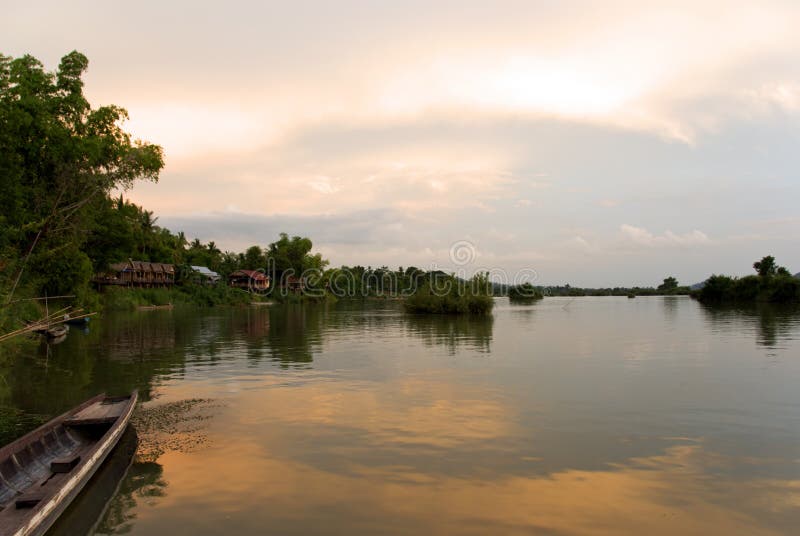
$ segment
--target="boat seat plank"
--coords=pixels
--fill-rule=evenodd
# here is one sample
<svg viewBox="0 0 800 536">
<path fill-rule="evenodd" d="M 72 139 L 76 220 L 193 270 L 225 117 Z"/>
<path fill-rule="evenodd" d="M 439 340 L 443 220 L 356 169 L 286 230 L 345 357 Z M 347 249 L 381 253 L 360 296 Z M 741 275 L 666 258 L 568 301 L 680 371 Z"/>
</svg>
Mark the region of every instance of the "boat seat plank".
<svg viewBox="0 0 800 536">
<path fill-rule="evenodd" d="M 77 413 L 70 418 L 66 419 L 65 424 L 73 426 L 82 425 L 112 423 L 121 415 L 126 406 L 125 401 L 99 402 L 93 404 Z"/>
<path fill-rule="evenodd" d="M 54 459 L 50 463 L 50 470 L 54 473 L 68 473 L 80 462 L 81 456 L 77 454 Z"/>
<path fill-rule="evenodd" d="M 38 490 L 26 493 L 16 498 L 15 503 L 15 508 L 20 509 L 31 508 L 35 506 L 45 498 L 45 494 Z"/>
<path fill-rule="evenodd" d="M 116 417 L 104 417 L 102 418 L 97 418 L 75 419 L 76 418 L 69 419 L 64 422 L 65 425 L 74 427 L 83 426 L 103 424 L 110 424 L 116 421 Z"/>
<path fill-rule="evenodd" d="M 68 476 L 66 473 L 55 473 L 49 478 L 42 481 L 42 483 L 18 496 L 15 500 L 15 507 L 19 510 L 33 507 L 56 491 L 61 485 L 64 478 Z"/>
</svg>

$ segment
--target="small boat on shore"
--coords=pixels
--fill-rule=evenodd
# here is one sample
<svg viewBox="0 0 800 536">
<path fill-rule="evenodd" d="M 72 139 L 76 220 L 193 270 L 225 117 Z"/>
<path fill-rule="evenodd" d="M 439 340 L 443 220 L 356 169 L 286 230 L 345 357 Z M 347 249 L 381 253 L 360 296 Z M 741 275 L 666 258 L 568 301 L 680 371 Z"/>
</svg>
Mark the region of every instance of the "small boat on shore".
<svg viewBox="0 0 800 536">
<path fill-rule="evenodd" d="M 63 337 L 67 334 L 69 330 L 69 326 L 62 324 L 58 324 L 47 327 L 39 332 L 44 335 L 50 339 L 57 339 Z"/>
<path fill-rule="evenodd" d="M 43 335 L 50 339 L 54 339 L 62 337 L 66 335 L 69 330 L 69 326 L 62 323 L 57 324 L 43 325 L 37 326 L 39 327 L 34 326 L 33 332 L 38 334 Z"/>
<path fill-rule="evenodd" d="M 116 445 L 126 428 L 135 407 L 137 392 L 127 396 L 117 397 L 96 396 L 10 444 L 0 449 L 0 534 L 18 536 L 43 535 L 53 523 L 80 492 Z"/>
</svg>

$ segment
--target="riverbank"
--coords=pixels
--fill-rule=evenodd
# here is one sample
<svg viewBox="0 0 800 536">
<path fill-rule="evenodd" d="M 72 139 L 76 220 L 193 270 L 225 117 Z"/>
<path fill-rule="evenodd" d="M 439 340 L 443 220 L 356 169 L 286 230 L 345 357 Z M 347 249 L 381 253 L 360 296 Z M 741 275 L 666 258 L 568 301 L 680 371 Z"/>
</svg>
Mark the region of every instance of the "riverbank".
<svg viewBox="0 0 800 536">
<path fill-rule="evenodd" d="M 243 290 L 220 285 L 212 286 L 178 286 L 170 288 L 109 288 L 100 295 L 100 308 L 106 312 L 127 311 L 172 306 L 185 306 L 208 307 L 238 305 L 246 305 L 255 301 L 262 301 L 262 297 L 247 292 Z"/>
</svg>

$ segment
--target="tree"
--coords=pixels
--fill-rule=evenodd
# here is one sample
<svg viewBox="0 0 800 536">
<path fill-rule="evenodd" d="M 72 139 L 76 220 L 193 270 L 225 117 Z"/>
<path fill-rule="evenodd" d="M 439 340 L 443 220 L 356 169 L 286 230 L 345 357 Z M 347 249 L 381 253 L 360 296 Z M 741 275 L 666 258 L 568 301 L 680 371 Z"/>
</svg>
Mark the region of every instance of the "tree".
<svg viewBox="0 0 800 536">
<path fill-rule="evenodd" d="M 268 250 L 268 257 L 273 261 L 276 272 L 279 276 L 284 272 L 292 269 L 297 277 L 311 264 L 319 264 L 322 259 L 307 259 L 307 256 L 313 246 L 311 239 L 295 236 L 290 239 L 286 233 L 281 233 L 279 240 L 270 244 Z"/>
<path fill-rule="evenodd" d="M 103 205 L 112 190 L 130 188 L 137 179 L 156 181 L 164 163 L 162 147 L 132 139 L 120 126 L 128 116 L 124 109 L 114 105 L 92 108 L 83 93 L 82 77 L 88 66 L 88 58 L 74 51 L 63 57 L 56 72 L 47 72 L 39 61 L 28 55 L 14 59 L 0 55 L 0 175 L 4 183 L 0 191 L 0 254 L 9 261 L 14 275 L 9 283 L 9 294 L 13 293 L 24 273 L 38 274 L 36 286 L 41 290 L 63 279 L 86 285 L 90 274 L 83 249 L 97 208 Z M 60 269 L 75 273 L 59 273 L 51 268 L 57 258 Z"/>
<path fill-rule="evenodd" d="M 658 292 L 668 293 L 673 292 L 677 289 L 679 285 L 677 279 L 671 276 L 664 279 L 662 284 L 657 287 Z"/>
<path fill-rule="evenodd" d="M 773 256 L 764 256 L 761 260 L 754 263 L 753 267 L 756 271 L 760 277 L 766 278 L 775 275 L 777 271 L 777 267 Z"/>
<path fill-rule="evenodd" d="M 245 251 L 243 260 L 244 268 L 252 270 L 262 269 L 266 268 L 264 260 L 264 256 L 262 248 L 256 245 L 250 247 Z"/>
</svg>

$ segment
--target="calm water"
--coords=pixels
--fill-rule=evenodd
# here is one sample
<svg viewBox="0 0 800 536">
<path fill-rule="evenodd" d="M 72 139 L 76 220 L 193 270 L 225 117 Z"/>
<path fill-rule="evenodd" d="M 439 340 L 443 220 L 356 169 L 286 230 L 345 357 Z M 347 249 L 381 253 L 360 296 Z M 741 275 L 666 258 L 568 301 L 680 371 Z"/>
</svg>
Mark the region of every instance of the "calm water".
<svg viewBox="0 0 800 536">
<path fill-rule="evenodd" d="M 98 534 L 613 534 L 794 534 L 800 522 L 800 313 L 780 310 L 707 310 L 688 298 L 549 298 L 532 306 L 513 306 L 499 299 L 492 319 L 409 317 L 394 303 L 342 304 L 332 307 L 267 307 L 208 311 L 154 311 L 110 317 L 94 323 L 89 333 L 71 332 L 66 342 L 20 360 L 3 372 L 2 405 L 23 423 L 60 412 L 100 391 L 119 393 L 138 388 L 144 403 L 137 413 L 138 451 L 125 474 L 134 445 L 106 484 L 96 486 L 96 508 L 74 513 L 64 533 L 91 530 Z"/>
</svg>

